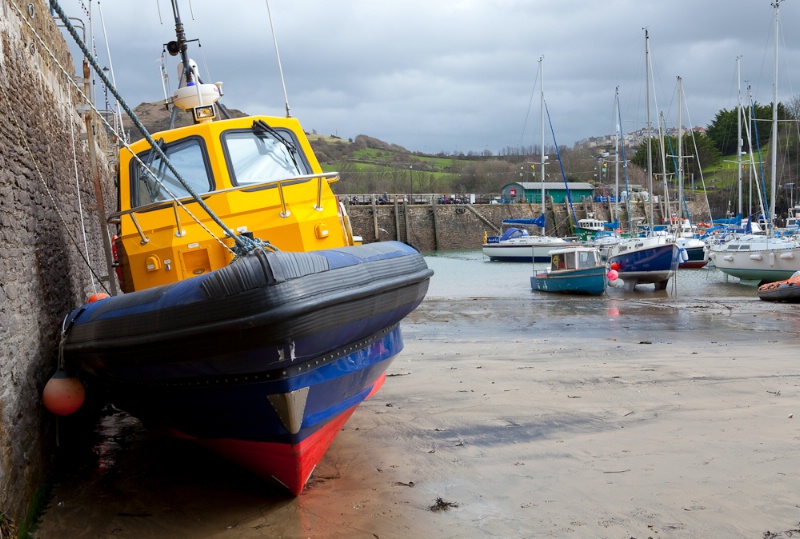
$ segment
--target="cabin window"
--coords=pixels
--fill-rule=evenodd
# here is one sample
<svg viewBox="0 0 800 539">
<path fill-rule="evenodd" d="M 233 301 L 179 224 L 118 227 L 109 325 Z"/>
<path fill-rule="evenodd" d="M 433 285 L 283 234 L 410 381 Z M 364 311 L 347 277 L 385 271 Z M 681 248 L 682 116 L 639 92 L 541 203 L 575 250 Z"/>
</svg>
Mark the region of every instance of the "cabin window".
<svg viewBox="0 0 800 539">
<path fill-rule="evenodd" d="M 152 173 L 159 181 L 155 180 L 150 174 L 145 173 L 143 166 L 136 160 L 132 161 L 132 207 L 137 207 L 160 201 L 184 198 L 190 196 L 189 191 L 177 179 L 172 171 L 168 168 L 162 158 L 148 150 L 137 155 L 149 167 Z M 189 138 L 161 147 L 170 162 L 196 194 L 206 193 L 214 189 L 202 144 L 200 138 Z"/>
<path fill-rule="evenodd" d="M 275 129 L 270 132 L 257 130 L 231 131 L 224 134 L 223 139 L 232 182 L 236 185 L 257 184 L 291 178 L 312 173 L 299 148 L 299 144 L 290 131 L 283 129 Z"/>
<path fill-rule="evenodd" d="M 594 253 L 590 252 L 579 252 L 579 268 L 589 268 L 594 266 Z"/>
</svg>

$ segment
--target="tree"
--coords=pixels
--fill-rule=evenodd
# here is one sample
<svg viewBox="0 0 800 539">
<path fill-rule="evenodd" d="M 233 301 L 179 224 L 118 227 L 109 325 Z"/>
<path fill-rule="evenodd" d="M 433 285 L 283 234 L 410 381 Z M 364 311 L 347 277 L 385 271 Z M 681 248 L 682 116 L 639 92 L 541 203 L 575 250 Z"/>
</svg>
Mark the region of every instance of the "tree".
<svg viewBox="0 0 800 539">
<path fill-rule="evenodd" d="M 762 147 L 768 143 L 771 137 L 772 104 L 764 105 L 755 103 L 750 107 L 745 109 L 745 117 L 742 121 L 742 136 L 745 152 L 749 147 L 749 142 L 747 136 L 748 129 L 752 136 L 752 148 Z M 717 148 L 722 155 L 736 154 L 737 128 L 737 107 L 731 110 L 723 109 L 717 113 L 714 120 L 707 128 L 706 134 L 713 140 Z M 778 120 L 784 120 L 788 118 L 788 112 L 784 104 L 778 103 Z M 750 120 L 754 117 L 755 121 Z"/>
<path fill-rule="evenodd" d="M 693 157 L 684 161 L 683 170 L 684 181 L 693 174 L 699 178 L 701 169 L 706 169 L 719 160 L 721 155 L 714 142 L 710 137 L 697 133 L 685 133 L 682 141 L 683 155 Z M 655 137 L 650 139 L 652 147 L 653 163 L 653 172 L 656 177 L 663 177 L 664 173 L 662 162 L 659 156 L 661 155 L 660 141 Z M 647 141 L 643 141 L 638 148 L 632 160 L 633 163 L 642 168 L 646 169 L 647 163 Z M 665 155 L 677 155 L 677 137 L 664 137 Z M 666 174 L 668 178 L 675 178 L 677 165 L 677 159 L 672 157 L 665 158 L 666 166 Z"/>
</svg>

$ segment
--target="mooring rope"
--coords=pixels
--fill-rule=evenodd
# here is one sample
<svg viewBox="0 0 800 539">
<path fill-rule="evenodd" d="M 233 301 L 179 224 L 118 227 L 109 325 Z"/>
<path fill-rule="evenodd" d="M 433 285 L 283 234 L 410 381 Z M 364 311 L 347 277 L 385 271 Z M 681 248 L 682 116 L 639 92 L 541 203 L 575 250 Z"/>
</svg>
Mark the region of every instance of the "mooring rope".
<svg viewBox="0 0 800 539">
<path fill-rule="evenodd" d="M 80 177 L 78 167 L 77 153 L 75 141 L 75 134 L 73 122 L 69 121 L 72 146 L 74 173 L 75 171 L 76 189 L 76 193 L 83 240 L 83 244 L 86 255 L 86 259 L 90 259 L 88 240 L 86 232 L 80 187 Z M 97 290 L 93 279 L 90 279 L 92 286 L 93 292 L 97 293 Z M 68 99 L 71 103 L 71 87 L 67 85 L 68 93 Z"/>
<path fill-rule="evenodd" d="M 139 131 L 150 145 L 153 152 L 161 158 L 169 170 L 198 204 L 209 216 L 236 244 L 232 250 L 237 258 L 244 255 L 253 250 L 265 247 L 265 243 L 260 240 L 241 235 L 237 235 L 208 207 L 203 199 L 197 195 L 188 183 L 169 160 L 164 152 L 156 143 L 148 131 L 128 105 L 94 59 L 61 7 L 57 0 L 49 0 L 50 6 L 58 15 L 64 25 L 96 73 L 124 110 Z"/>
</svg>

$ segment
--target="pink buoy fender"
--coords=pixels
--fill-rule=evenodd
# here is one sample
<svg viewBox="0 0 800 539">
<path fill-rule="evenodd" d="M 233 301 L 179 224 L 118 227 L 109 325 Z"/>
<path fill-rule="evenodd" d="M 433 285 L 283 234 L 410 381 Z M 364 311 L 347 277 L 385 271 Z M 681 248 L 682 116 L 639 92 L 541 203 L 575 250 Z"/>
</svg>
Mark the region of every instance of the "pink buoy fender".
<svg viewBox="0 0 800 539">
<path fill-rule="evenodd" d="M 65 371 L 59 368 L 48 381 L 43 391 L 43 402 L 48 411 L 57 415 L 68 415 L 74 413 L 82 406 L 85 400 L 85 390 L 83 384 L 77 377 L 71 376 Z"/>
<path fill-rule="evenodd" d="M 615 269 L 610 269 L 607 274 L 607 277 L 609 281 L 614 281 L 618 279 L 618 273 Z"/>
</svg>

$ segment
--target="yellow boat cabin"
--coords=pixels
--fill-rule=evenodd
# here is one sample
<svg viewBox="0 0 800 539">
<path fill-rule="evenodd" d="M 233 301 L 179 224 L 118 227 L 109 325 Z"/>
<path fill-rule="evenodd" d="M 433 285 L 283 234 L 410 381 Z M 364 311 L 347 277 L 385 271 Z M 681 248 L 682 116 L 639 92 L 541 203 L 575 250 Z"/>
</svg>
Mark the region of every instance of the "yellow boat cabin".
<svg viewBox="0 0 800 539">
<path fill-rule="evenodd" d="M 250 116 L 243 118 L 208 121 L 155 134 L 152 138 L 166 156 L 172 167 L 143 139 L 121 150 L 119 177 L 119 211 L 109 216 L 109 222 L 118 226 L 118 235 L 114 242 L 118 274 L 123 291 L 129 292 L 175 282 L 227 266 L 232 260 L 235 241 L 190 194 L 196 193 L 233 234 L 259 239 L 280 251 L 311 251 L 353 245 L 354 241 L 347 214 L 329 186 L 338 180 L 337 173 L 323 173 L 299 122 L 293 118 Z M 173 167 L 192 190 L 190 192 L 172 171 Z"/>
</svg>

